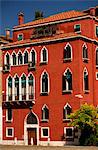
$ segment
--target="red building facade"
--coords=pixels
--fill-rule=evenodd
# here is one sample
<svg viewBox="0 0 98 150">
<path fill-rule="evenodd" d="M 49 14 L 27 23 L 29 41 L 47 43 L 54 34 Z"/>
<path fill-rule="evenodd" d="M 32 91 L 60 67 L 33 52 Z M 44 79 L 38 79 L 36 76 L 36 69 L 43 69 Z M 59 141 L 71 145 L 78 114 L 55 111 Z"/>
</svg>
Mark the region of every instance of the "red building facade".
<svg viewBox="0 0 98 150">
<path fill-rule="evenodd" d="M 3 100 L 2 104 L 3 112 L 3 138 L 2 143 L 10 144 L 43 145 L 55 145 L 74 144 L 78 144 L 79 135 L 77 130 L 72 127 L 69 127 L 68 124 L 70 121 L 68 118 L 68 114 L 75 111 L 80 108 L 81 105 L 85 103 L 91 104 L 96 107 L 98 104 L 98 47 L 98 8 L 96 7 L 82 12 L 74 11 L 65 12 L 63 13 L 54 15 L 47 18 L 37 20 L 24 24 L 24 17 L 21 12 L 18 17 L 19 25 L 13 28 L 13 42 L 9 44 L 2 48 L 3 54 L 3 94 Z"/>
</svg>

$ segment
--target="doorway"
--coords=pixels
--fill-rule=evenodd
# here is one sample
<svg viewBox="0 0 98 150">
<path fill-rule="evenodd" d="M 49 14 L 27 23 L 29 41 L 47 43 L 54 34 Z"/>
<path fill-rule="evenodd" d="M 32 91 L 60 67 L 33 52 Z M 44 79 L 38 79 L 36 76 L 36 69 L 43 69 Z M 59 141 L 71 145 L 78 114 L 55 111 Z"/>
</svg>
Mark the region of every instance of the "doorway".
<svg viewBox="0 0 98 150">
<path fill-rule="evenodd" d="M 27 129 L 28 133 L 28 145 L 37 145 L 37 133 L 36 128 L 29 128 Z"/>
</svg>

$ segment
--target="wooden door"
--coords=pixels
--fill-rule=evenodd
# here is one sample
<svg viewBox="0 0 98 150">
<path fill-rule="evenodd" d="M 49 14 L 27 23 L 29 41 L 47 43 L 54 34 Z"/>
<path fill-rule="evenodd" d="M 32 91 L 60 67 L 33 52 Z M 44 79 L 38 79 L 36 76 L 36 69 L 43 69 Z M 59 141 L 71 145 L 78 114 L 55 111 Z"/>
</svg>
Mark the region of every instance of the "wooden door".
<svg viewBox="0 0 98 150">
<path fill-rule="evenodd" d="M 28 145 L 31 145 L 32 144 L 31 140 L 32 142 L 32 138 L 33 140 L 33 145 L 37 145 L 37 137 L 36 128 L 29 128 L 27 129 L 28 131 Z"/>
</svg>

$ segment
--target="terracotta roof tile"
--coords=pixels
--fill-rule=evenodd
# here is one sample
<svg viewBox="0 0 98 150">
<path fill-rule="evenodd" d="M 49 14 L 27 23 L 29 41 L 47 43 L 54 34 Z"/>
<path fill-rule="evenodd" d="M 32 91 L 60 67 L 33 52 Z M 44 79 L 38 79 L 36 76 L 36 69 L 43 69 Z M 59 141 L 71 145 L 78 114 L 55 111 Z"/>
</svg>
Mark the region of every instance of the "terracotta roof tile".
<svg viewBox="0 0 98 150">
<path fill-rule="evenodd" d="M 11 43 L 9 43 L 5 45 L 6 47 L 9 46 L 16 46 L 14 45 L 18 46 L 17 45 L 27 44 L 31 43 L 29 44 L 33 43 L 42 42 L 50 40 L 54 40 L 66 37 L 66 38 L 69 37 L 77 36 L 77 34 L 75 33 L 62 33 L 64 34 L 59 34 L 58 36 L 58 34 L 54 36 L 49 37 L 45 37 L 37 39 L 34 39 L 30 40 L 32 39 L 27 39 L 22 41 L 18 41 Z"/>
<path fill-rule="evenodd" d="M 73 18 L 81 16 L 84 16 L 88 14 L 81 12 L 72 10 L 72 11 L 65 12 L 53 15 L 46 18 L 41 19 L 30 22 L 16 26 L 13 28 L 18 28 L 23 27 L 36 25 L 44 23 L 52 22 L 61 20 Z"/>
</svg>

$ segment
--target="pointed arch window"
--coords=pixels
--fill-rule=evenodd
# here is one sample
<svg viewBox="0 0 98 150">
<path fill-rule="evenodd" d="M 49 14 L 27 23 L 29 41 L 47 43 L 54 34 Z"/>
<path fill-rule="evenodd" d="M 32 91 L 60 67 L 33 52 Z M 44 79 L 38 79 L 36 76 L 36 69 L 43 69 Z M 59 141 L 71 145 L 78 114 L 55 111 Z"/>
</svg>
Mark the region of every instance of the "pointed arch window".
<svg viewBox="0 0 98 150">
<path fill-rule="evenodd" d="M 96 54 L 96 67 L 98 67 L 98 49 L 97 47 Z"/>
<path fill-rule="evenodd" d="M 84 45 L 82 50 L 83 56 L 83 58 L 84 62 L 88 62 L 88 50 L 86 45 Z"/>
<path fill-rule="evenodd" d="M 6 56 L 5 60 L 6 58 L 6 63 L 4 64 L 9 65 L 10 65 L 10 56 L 7 52 Z"/>
<path fill-rule="evenodd" d="M 71 61 L 72 59 L 72 48 L 68 43 L 64 49 L 64 54 L 63 55 L 65 63 L 67 61 Z"/>
<path fill-rule="evenodd" d="M 85 69 L 84 72 L 84 91 L 88 91 L 89 89 L 89 85 L 88 74 L 87 69 Z"/>
<path fill-rule="evenodd" d="M 22 91 L 21 89 L 22 95 L 22 100 L 26 100 L 26 78 L 24 74 L 23 75 L 21 78 L 21 85 Z"/>
<path fill-rule="evenodd" d="M 18 57 L 18 65 L 22 64 L 23 63 L 23 59 L 22 54 L 23 53 L 19 52 Z"/>
<path fill-rule="evenodd" d="M 43 48 L 41 51 L 41 63 L 43 63 L 47 64 L 48 62 L 48 52 L 46 48 Z"/>
<path fill-rule="evenodd" d="M 30 100 L 34 99 L 34 78 L 32 74 L 30 74 L 28 78 L 28 88 L 29 96 L 29 100 Z"/>
<path fill-rule="evenodd" d="M 63 80 L 62 86 L 63 92 L 67 93 L 65 92 L 71 92 L 72 90 L 72 74 L 68 68 L 65 72 L 64 71 L 62 82 Z"/>
<path fill-rule="evenodd" d="M 19 100 L 19 79 L 17 75 L 15 78 L 15 90 L 14 88 L 15 92 L 15 100 Z"/>
<path fill-rule="evenodd" d="M 48 75 L 45 71 L 42 75 L 42 77 L 41 81 L 42 79 L 41 84 L 41 88 L 42 86 L 41 90 L 41 94 L 48 94 L 49 90 L 49 80 Z"/>
<path fill-rule="evenodd" d="M 47 105 L 43 106 L 42 111 L 42 121 L 48 121 L 49 119 L 49 110 L 47 106 L 45 106 Z"/>
<path fill-rule="evenodd" d="M 67 104 L 67 105 L 64 106 L 63 113 L 63 119 L 66 120 L 71 120 L 69 119 L 68 119 L 68 115 L 70 115 L 72 111 L 72 110 L 71 106 Z"/>
<path fill-rule="evenodd" d="M 28 63 L 28 52 L 26 50 L 24 53 L 24 64 Z"/>
<path fill-rule="evenodd" d="M 35 56 L 36 58 L 35 51 L 33 49 L 31 52 L 31 60 L 33 64 L 34 67 L 35 65 Z"/>
<path fill-rule="evenodd" d="M 11 101 L 12 99 L 12 78 L 10 76 L 8 79 L 8 101 Z"/>
<path fill-rule="evenodd" d="M 13 65 L 16 65 L 16 54 L 14 52 L 12 56 L 12 61 Z"/>
</svg>

